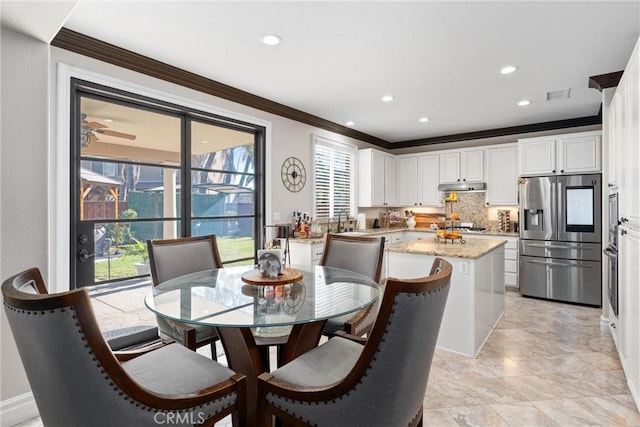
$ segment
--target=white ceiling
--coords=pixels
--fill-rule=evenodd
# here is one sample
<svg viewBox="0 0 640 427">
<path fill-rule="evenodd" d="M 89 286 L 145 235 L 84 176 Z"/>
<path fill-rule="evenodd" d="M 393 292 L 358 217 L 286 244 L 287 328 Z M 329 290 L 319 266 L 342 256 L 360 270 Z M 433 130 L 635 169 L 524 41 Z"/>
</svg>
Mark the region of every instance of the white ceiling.
<svg viewBox="0 0 640 427">
<path fill-rule="evenodd" d="M 597 115 L 602 94 L 588 87 L 588 77 L 623 70 L 640 33 L 639 1 L 552 1 L 446 2 L 424 1 L 312 1 L 284 2 L 262 1 L 137 1 L 17 2 L 1 0 L 2 26 L 50 42 L 61 26 L 343 125 L 351 119 L 356 130 L 393 142 Z M 259 37 L 268 32 L 282 36 L 283 44 L 273 47 L 260 44 Z M 546 92 L 570 88 L 571 98 L 546 101 Z M 507 64 L 519 65 L 518 72 L 501 76 L 499 70 Z M 396 97 L 392 103 L 383 103 L 380 98 L 388 93 Z M 515 104 L 523 98 L 533 102 L 525 108 Z M 422 115 L 430 118 L 428 123 L 417 122 Z"/>
</svg>

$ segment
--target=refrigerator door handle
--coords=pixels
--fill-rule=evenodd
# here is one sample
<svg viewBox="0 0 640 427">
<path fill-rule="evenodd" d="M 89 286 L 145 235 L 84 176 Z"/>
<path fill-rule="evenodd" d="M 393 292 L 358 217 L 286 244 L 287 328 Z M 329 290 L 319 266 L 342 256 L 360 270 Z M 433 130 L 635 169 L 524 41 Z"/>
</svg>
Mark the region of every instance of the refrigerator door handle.
<svg viewBox="0 0 640 427">
<path fill-rule="evenodd" d="M 579 247 L 578 248 L 569 246 L 556 244 L 557 245 L 552 245 L 541 243 L 525 243 L 525 246 L 536 248 L 562 249 L 578 249 L 584 251 L 591 251 L 595 249 L 592 247 L 585 246 Z"/>
<path fill-rule="evenodd" d="M 582 264 L 560 263 L 562 262 L 547 260 L 527 259 L 526 262 L 528 263 L 537 264 L 541 264 L 549 266 L 568 267 L 573 267 L 578 266 L 581 268 L 593 268 L 593 265 L 584 263 Z"/>
</svg>

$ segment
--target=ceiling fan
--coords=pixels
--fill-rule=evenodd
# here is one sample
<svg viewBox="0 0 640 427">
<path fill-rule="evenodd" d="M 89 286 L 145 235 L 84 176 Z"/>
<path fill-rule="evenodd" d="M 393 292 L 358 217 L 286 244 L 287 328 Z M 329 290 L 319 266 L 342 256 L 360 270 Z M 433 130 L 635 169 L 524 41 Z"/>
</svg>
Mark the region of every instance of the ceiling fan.
<svg viewBox="0 0 640 427">
<path fill-rule="evenodd" d="M 135 140 L 137 136 L 133 135 L 108 129 L 108 126 L 105 125 L 98 122 L 88 122 L 86 119 L 87 115 L 82 113 L 81 134 L 81 145 L 83 148 L 89 146 L 92 142 L 99 141 L 98 134 L 116 137 L 131 140 Z"/>
</svg>

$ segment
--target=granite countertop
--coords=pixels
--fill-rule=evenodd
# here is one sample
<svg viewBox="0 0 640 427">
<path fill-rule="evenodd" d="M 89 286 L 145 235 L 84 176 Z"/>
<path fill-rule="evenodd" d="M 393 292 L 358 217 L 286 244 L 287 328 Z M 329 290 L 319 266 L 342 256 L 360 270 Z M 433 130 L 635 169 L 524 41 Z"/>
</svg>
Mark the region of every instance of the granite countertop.
<svg viewBox="0 0 640 427">
<path fill-rule="evenodd" d="M 432 239 L 422 239 L 401 243 L 393 244 L 386 247 L 385 251 L 390 252 L 448 257 L 464 258 L 469 259 L 477 259 L 483 256 L 502 245 L 506 244 L 506 240 L 488 239 L 469 239 L 463 244 L 458 241 L 452 242 L 436 242 Z"/>
<path fill-rule="evenodd" d="M 427 233 L 435 237 L 435 231 L 428 228 L 414 228 L 412 231 L 405 227 L 393 227 L 391 228 L 368 229 L 364 230 L 356 230 L 356 233 L 365 236 L 369 235 L 372 236 L 397 232 L 411 231 L 414 232 Z M 519 237 L 519 233 L 512 232 L 492 231 L 491 230 L 483 233 L 468 233 L 460 232 L 465 237 L 470 236 L 468 237 L 479 236 L 477 237 L 490 236 Z M 324 234 L 322 237 L 314 238 L 290 238 L 290 242 L 303 243 L 309 244 L 322 243 L 326 240 Z M 431 236 L 426 237 L 430 238 Z"/>
</svg>

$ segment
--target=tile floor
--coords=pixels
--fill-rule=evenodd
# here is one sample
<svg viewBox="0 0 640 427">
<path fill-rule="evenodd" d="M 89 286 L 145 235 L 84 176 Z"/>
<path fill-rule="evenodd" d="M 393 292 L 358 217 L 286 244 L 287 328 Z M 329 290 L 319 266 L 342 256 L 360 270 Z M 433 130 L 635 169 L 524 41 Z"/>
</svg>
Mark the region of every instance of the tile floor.
<svg viewBox="0 0 640 427">
<path fill-rule="evenodd" d="M 640 416 L 627 387 L 625 378 L 611 337 L 600 333 L 600 309 L 583 307 L 524 298 L 514 292 L 506 292 L 506 313 L 476 359 L 440 350 L 436 352 L 424 401 L 424 426 L 573 426 L 586 425 L 609 426 L 640 426 Z M 144 307 L 143 298 L 150 288 L 144 287 L 118 293 L 94 293 L 92 301 L 101 326 L 105 331 L 126 326 L 154 324 L 154 316 Z M 37 417 L 19 425 L 22 427 L 42 426 L 41 421 Z M 224 427 L 232 425 L 228 418 L 217 425 Z"/>
</svg>

